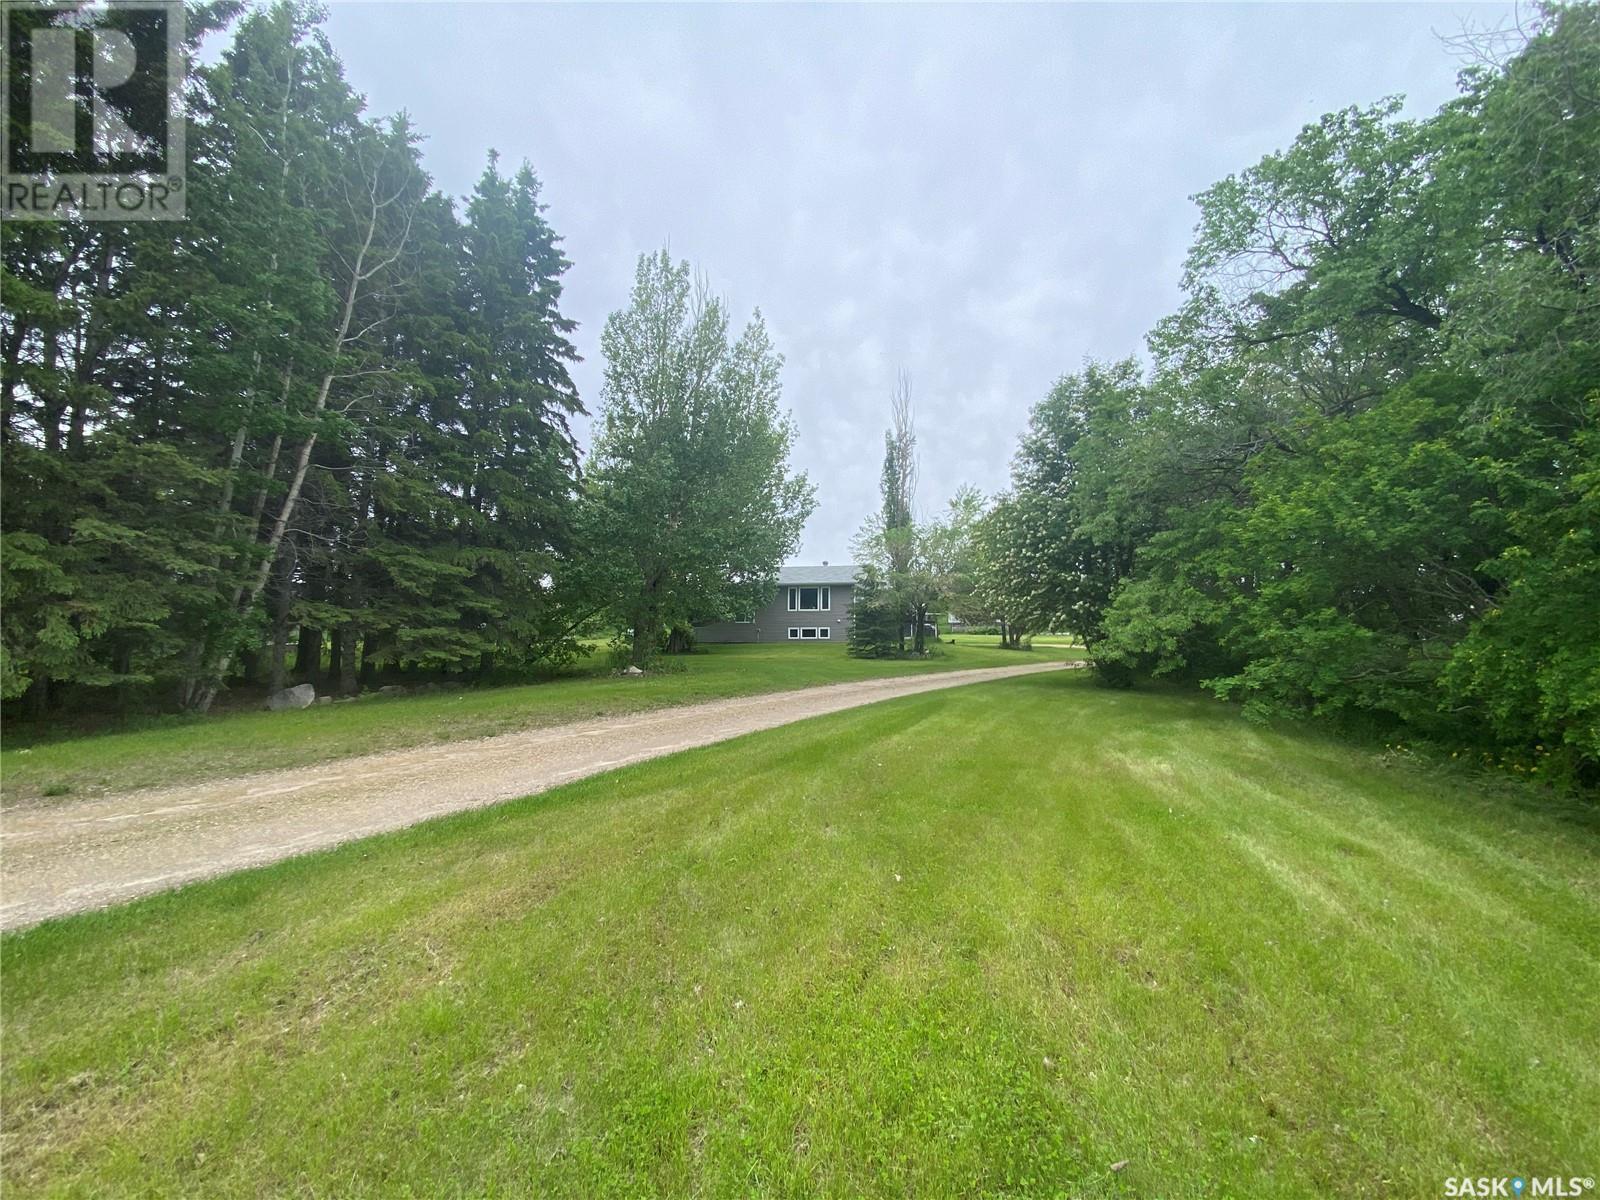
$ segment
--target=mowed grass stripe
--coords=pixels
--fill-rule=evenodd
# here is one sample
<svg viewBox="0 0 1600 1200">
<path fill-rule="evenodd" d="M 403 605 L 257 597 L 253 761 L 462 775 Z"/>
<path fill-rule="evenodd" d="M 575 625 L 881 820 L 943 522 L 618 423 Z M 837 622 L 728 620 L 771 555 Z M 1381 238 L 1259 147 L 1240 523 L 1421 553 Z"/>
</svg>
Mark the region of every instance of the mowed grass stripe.
<svg viewBox="0 0 1600 1200">
<path fill-rule="evenodd" d="M 898 700 L 691 752 L 504 805 L 0 939 L 4 971 L 4 1182 L 9 1194 L 1073 1195 L 1270 1196 L 1436 1194 L 1447 1175 L 1584 1168 L 1600 1160 L 1600 1023 L 1595 1022 L 1600 866 L 1591 812 L 1530 804 L 1512 789 L 1428 776 L 1324 739 L 1245 726 L 1224 707 L 1169 693 L 1112 693 L 1054 674 Z"/>
</svg>

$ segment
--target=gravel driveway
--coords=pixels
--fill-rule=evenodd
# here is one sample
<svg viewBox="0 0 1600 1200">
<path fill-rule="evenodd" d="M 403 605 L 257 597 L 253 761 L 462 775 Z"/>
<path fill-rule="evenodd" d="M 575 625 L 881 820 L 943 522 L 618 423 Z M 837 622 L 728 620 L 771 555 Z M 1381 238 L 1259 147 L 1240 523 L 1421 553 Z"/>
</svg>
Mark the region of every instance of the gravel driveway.
<svg viewBox="0 0 1600 1200">
<path fill-rule="evenodd" d="M 455 812 L 529 794 L 623 765 L 876 701 L 1076 665 L 1054 663 L 880 679 L 719 701 L 340 760 L 309 767 L 96 798 L 28 802 L 0 812 L 0 929 L 27 926 L 49 917 L 98 907 Z"/>
</svg>

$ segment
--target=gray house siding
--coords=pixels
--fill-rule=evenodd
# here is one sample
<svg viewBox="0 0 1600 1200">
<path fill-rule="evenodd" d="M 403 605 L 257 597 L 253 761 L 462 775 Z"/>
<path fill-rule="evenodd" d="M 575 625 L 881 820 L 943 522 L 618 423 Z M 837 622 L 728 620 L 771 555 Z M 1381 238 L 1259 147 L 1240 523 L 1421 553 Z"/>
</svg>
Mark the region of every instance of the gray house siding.
<svg viewBox="0 0 1600 1200">
<path fill-rule="evenodd" d="M 842 645 L 848 637 L 854 571 L 850 568 L 791 567 L 783 569 L 776 595 L 747 622 L 719 622 L 695 627 L 696 640 L 705 643 L 773 643 Z M 811 600 L 813 590 L 817 593 L 815 600 L 820 605 L 824 598 L 820 593 L 826 588 L 827 609 L 790 609 L 791 589 L 796 590 L 796 602 Z M 839 577 L 834 582 L 812 582 L 825 574 Z M 790 638 L 790 630 L 799 631 L 799 636 Z"/>
</svg>

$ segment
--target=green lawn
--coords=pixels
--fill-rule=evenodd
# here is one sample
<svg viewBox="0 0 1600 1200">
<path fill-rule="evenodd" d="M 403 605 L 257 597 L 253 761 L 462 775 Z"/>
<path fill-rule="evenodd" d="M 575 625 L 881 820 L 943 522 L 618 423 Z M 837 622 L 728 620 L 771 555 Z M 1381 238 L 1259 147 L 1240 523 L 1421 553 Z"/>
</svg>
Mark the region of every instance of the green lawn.
<svg viewBox="0 0 1600 1200">
<path fill-rule="evenodd" d="M 1063 634 L 1038 634 L 1027 636 L 1027 640 L 1034 648 L 1071 649 L 1082 652 L 1082 643 L 1072 636 Z M 944 635 L 948 641 L 958 646 L 965 647 L 998 649 L 1000 640 L 998 634 L 972 634 L 958 632 Z"/>
<path fill-rule="evenodd" d="M 1595 1174 L 1600 1165 L 1600 844 L 1594 810 L 1239 721 L 1225 706 L 1171 693 L 1105 692 L 1077 675 L 1048 675 L 894 701 L 656 761 L 530 798 L 3 938 L 3 1191 L 91 1195 L 742 1196 L 1441 1196 L 1447 1175 Z"/>
<path fill-rule="evenodd" d="M 0 778 L 5 799 L 129 789 L 292 766 L 432 741 L 457 740 L 594 717 L 707 700 L 893 675 L 1021 664 L 1082 655 L 1054 646 L 1024 654 L 975 645 L 940 646 L 928 659 L 879 661 L 849 658 L 842 646 L 779 645 L 709 646 L 692 655 L 667 660 L 666 669 L 637 680 L 595 668 L 553 681 L 521 686 L 451 690 L 425 695 L 378 697 L 291 712 L 244 712 L 205 718 L 171 718 L 129 731 L 30 743 L 7 730 L 8 749 L 0 753 Z"/>
</svg>

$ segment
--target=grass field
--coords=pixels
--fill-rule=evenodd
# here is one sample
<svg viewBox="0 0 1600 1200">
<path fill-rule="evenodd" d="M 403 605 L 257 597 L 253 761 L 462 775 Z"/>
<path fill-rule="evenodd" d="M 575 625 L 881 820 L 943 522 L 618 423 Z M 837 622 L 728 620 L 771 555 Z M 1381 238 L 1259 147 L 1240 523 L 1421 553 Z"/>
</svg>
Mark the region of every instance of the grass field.
<svg viewBox="0 0 1600 1200">
<path fill-rule="evenodd" d="M 1032 647 L 1077 650 L 1081 652 L 1083 648 L 1079 640 L 1069 635 L 1061 634 L 1038 634 L 1028 636 L 1026 640 Z M 970 634 L 957 632 L 945 635 L 946 639 L 957 646 L 998 649 L 1000 640 L 997 634 Z"/>
<path fill-rule="evenodd" d="M 622 678 L 597 667 L 552 681 L 522 686 L 450 690 L 424 695 L 378 697 L 297 711 L 232 713 L 211 718 L 168 718 L 128 731 L 32 742 L 8 729 L 6 749 L 0 753 L 0 785 L 7 800 L 153 786 L 286 767 L 434 741 L 452 741 L 583 719 L 701 701 L 885 676 L 1022 664 L 1043 659 L 1082 656 L 1057 646 L 1025 653 L 999 650 L 992 644 L 941 646 L 927 659 L 878 661 L 849 658 L 842 646 L 709 646 L 694 654 L 667 660 L 664 670 L 641 679 Z"/>
<path fill-rule="evenodd" d="M 1593 809 L 1420 769 L 1326 740 L 1245 726 L 1224 706 L 1170 693 L 1104 692 L 1080 676 L 1047 675 L 893 701 L 661 760 L 533 797 L 0 939 L 5 1037 L 2 1181 L 6 1195 L 807 1196 L 1439 1196 L 1447 1175 L 1595 1174 L 1600 1166 L 1600 843 Z"/>
</svg>

